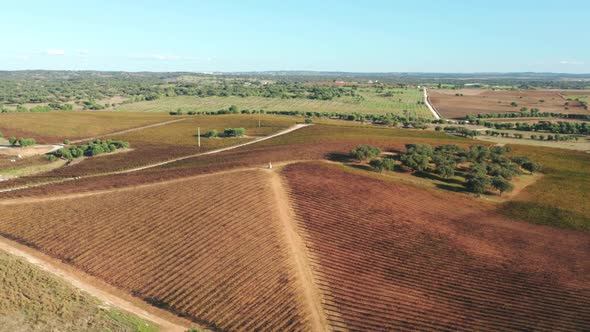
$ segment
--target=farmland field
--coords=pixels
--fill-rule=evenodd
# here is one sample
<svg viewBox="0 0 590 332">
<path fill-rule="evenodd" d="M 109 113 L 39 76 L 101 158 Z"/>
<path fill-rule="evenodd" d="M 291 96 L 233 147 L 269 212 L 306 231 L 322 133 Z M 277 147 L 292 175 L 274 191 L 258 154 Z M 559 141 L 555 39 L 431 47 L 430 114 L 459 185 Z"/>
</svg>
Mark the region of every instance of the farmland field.
<svg viewBox="0 0 590 332">
<path fill-rule="evenodd" d="M 313 254 L 312 265 L 316 267 L 316 282 L 323 296 L 324 309 L 333 330 L 419 330 L 423 331 L 458 330 L 520 330 L 533 328 L 537 330 L 582 330 L 590 324 L 590 294 L 587 287 L 590 265 L 578 263 L 590 260 L 587 248 L 590 243 L 589 236 L 511 222 L 495 214 L 490 207 L 453 194 L 446 195 L 396 183 L 389 183 L 347 173 L 340 166 L 313 164 L 288 165 L 284 172 L 291 190 L 298 226 Z"/>
<path fill-rule="evenodd" d="M 65 139 L 73 140 L 95 136 L 172 120 L 168 115 L 160 114 L 140 114 L 130 113 L 122 114 L 111 112 L 92 112 L 58 111 L 47 113 L 0 113 L 0 130 L 6 138 L 11 136 L 20 137 L 34 137 L 38 143 L 60 143 Z"/>
<path fill-rule="evenodd" d="M 253 171 L 233 172 L 123 190 L 69 197 L 58 197 L 22 204 L 17 201 L 0 203 L 0 233 L 29 244 L 80 269 L 155 305 L 186 316 L 216 330 L 306 330 L 307 314 L 301 305 L 296 282 L 292 273 L 292 264 L 281 240 L 282 232 L 274 206 L 266 171 Z"/>
<path fill-rule="evenodd" d="M 62 331 L 66 332 L 85 331 L 108 331 L 151 332 L 159 331 L 158 327 L 126 313 L 107 307 L 96 299 L 29 263 L 21 259 L 0 250 L 0 331 Z"/>
<path fill-rule="evenodd" d="M 544 173 L 523 190 L 500 202 L 432 185 L 401 179 L 416 176 L 409 173 L 380 174 L 351 163 L 349 151 L 360 144 L 370 144 L 392 153 L 403 151 L 408 143 L 475 145 L 481 142 L 434 131 L 379 127 L 326 119 L 279 137 L 216 154 L 198 156 L 131 173 L 98 175 L 106 171 L 124 169 L 233 144 L 289 127 L 302 118 L 264 115 L 259 129 L 257 115 L 225 115 L 221 116 L 188 116 L 183 121 L 111 136 L 131 142 L 131 151 L 93 157 L 48 173 L 2 182 L 2 188 L 37 180 L 92 175 L 77 180 L 0 194 L 0 234 L 35 248 L 148 303 L 184 317 L 213 330 L 280 330 L 309 331 L 314 324 L 325 324 L 325 330 L 347 331 L 370 330 L 517 330 L 533 327 L 537 330 L 581 330 L 589 323 L 587 278 L 590 213 L 587 203 L 590 184 L 590 155 L 583 152 L 514 145 L 513 155 L 524 155 L 542 164 Z M 196 147 L 195 127 L 205 130 L 244 126 L 248 137 L 240 139 L 202 139 L 202 151 Z M 285 221 L 280 198 L 276 194 L 272 176 L 279 177 L 293 215 Z M 299 249 L 292 247 L 284 230 L 291 226 L 302 243 Z M 262 170 L 270 161 L 275 169 Z M 308 260 L 304 265 L 297 259 L 302 256 Z M 316 290 L 317 297 L 306 292 Z"/>
<path fill-rule="evenodd" d="M 468 115 L 496 113 L 518 112 L 522 107 L 533 108 L 537 108 L 542 112 L 549 112 L 569 114 L 590 114 L 590 111 L 584 109 L 579 102 L 575 101 L 567 100 L 561 95 L 562 91 L 554 90 L 519 90 L 515 91 L 511 90 L 507 91 L 473 90 L 466 89 L 460 90 L 435 90 L 431 89 L 429 92 L 429 98 L 433 105 L 441 114 L 445 118 L 463 118 Z M 518 106 L 510 106 L 514 101 Z"/>
<path fill-rule="evenodd" d="M 127 111 L 166 112 L 175 111 L 180 108 L 184 110 L 207 111 L 215 111 L 228 108 L 232 105 L 236 105 L 240 109 L 275 111 L 296 111 L 329 112 L 372 114 L 378 114 L 393 113 L 403 115 L 405 109 L 411 114 L 426 118 L 432 118 L 431 114 L 426 107 L 417 101 L 423 101 L 423 92 L 416 89 L 393 89 L 393 97 L 383 97 L 371 90 L 362 91 L 362 89 L 358 92 L 364 99 L 360 101 L 354 97 L 340 97 L 325 101 L 300 98 L 290 99 L 255 97 L 205 97 L 183 96 L 163 98 L 153 101 L 139 102 L 120 106 L 117 110 Z"/>
</svg>

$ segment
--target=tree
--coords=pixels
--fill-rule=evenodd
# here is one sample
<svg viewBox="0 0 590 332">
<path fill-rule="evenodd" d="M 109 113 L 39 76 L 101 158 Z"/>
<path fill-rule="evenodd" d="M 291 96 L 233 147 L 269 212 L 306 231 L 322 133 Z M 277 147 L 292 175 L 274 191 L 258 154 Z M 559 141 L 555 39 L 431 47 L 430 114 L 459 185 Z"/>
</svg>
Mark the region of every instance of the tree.
<svg viewBox="0 0 590 332">
<path fill-rule="evenodd" d="M 449 178 L 454 176 L 454 170 L 456 166 L 456 163 L 452 161 L 447 160 L 445 161 L 437 164 L 436 167 L 435 173 L 440 176 L 444 178 Z"/>
<path fill-rule="evenodd" d="M 513 184 L 504 178 L 499 176 L 497 176 L 492 178 L 491 183 L 492 186 L 499 191 L 502 196 L 503 191 L 504 192 L 511 192 L 514 188 Z"/>
<path fill-rule="evenodd" d="M 32 146 L 36 144 L 36 142 L 34 138 L 19 138 L 18 142 L 21 148 L 22 147 Z"/>
<path fill-rule="evenodd" d="M 14 137 L 9 137 L 8 140 L 10 145 L 15 146 L 17 141 L 18 140 Z"/>
<path fill-rule="evenodd" d="M 528 171 L 532 174 L 541 170 L 542 166 L 532 161 L 529 161 L 525 162 L 521 165 L 523 169 L 527 170 Z"/>
<path fill-rule="evenodd" d="M 490 182 L 488 178 L 484 176 L 478 176 L 469 177 L 466 185 L 469 190 L 474 193 L 478 196 L 484 193 L 486 189 Z"/>
<path fill-rule="evenodd" d="M 304 121 L 305 124 L 312 124 L 313 122 L 314 121 L 310 118 L 306 118 Z"/>
<path fill-rule="evenodd" d="M 356 159 L 360 161 L 363 161 L 377 157 L 381 154 L 382 151 L 378 148 L 373 146 L 365 145 L 360 145 L 351 151 L 351 155 Z"/>
<path fill-rule="evenodd" d="M 228 110 L 229 110 L 230 113 L 238 113 L 239 111 L 238 107 L 235 105 L 231 105 Z"/>
<path fill-rule="evenodd" d="M 377 158 L 370 161 L 370 166 L 380 173 L 384 170 L 393 171 L 395 166 L 395 165 L 392 159 L 388 158 Z"/>
</svg>

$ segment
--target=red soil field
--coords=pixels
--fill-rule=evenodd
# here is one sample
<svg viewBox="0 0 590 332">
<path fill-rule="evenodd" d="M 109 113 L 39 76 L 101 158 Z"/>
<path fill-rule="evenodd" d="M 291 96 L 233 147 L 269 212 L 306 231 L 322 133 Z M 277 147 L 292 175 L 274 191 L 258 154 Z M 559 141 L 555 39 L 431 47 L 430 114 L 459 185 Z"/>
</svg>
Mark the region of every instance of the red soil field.
<svg viewBox="0 0 590 332">
<path fill-rule="evenodd" d="M 238 149 L 217 154 L 192 158 L 155 168 L 127 174 L 78 180 L 53 186 L 46 186 L 4 193 L 0 193 L 0 198 L 20 197 L 81 192 L 88 190 L 99 190 L 165 180 L 242 167 L 260 167 L 272 162 L 299 160 L 313 160 L 329 158 L 340 158 L 349 153 L 351 149 L 360 144 L 369 144 L 379 146 L 384 150 L 403 149 L 405 143 L 454 144 L 463 144 L 462 140 L 452 136 L 430 132 L 395 129 L 313 125 L 296 131 L 283 136 Z M 0 189 L 19 186 L 31 181 L 44 182 L 57 178 L 77 176 L 89 170 L 75 165 L 37 176 L 0 182 Z M 106 167 L 107 159 L 114 162 L 119 158 L 124 158 L 124 154 L 100 157 L 105 159 L 85 161 L 89 168 L 93 165 Z M 120 168 L 116 163 L 108 168 Z M 122 160 L 127 164 L 133 162 Z M 429 134 L 432 138 L 425 138 Z"/>
<path fill-rule="evenodd" d="M 242 331 L 308 331 L 308 312 L 302 308 L 299 284 L 293 272 L 294 268 L 288 249 L 283 240 L 284 228 L 278 218 L 268 173 L 262 170 L 232 172 L 102 193 L 87 193 L 61 198 L 53 195 L 46 198 L 20 201 L 3 201 L 0 205 L 0 234 L 26 244 L 72 265 L 142 299 L 208 326 L 213 330 Z"/>
<path fill-rule="evenodd" d="M 520 108 L 525 107 L 530 108 L 537 108 L 542 112 L 549 112 L 571 114 L 590 114 L 590 111 L 584 109 L 579 102 L 564 99 L 559 90 L 527 90 L 505 91 L 477 90 L 434 90 L 429 90 L 429 99 L 434 106 L 441 114 L 445 118 L 463 118 L 467 115 L 472 114 L 504 113 L 511 112 L 519 112 Z M 516 102 L 518 106 L 514 107 L 509 104 Z M 463 94 L 463 96 L 456 96 L 456 94 Z M 564 105 L 567 101 L 568 105 Z"/>
<path fill-rule="evenodd" d="M 283 172 L 289 186 L 299 231 L 306 241 L 316 282 L 324 301 L 324 310 L 331 328 L 336 331 L 396 331 L 403 330 L 504 331 L 508 330 L 563 331 L 584 331 L 590 326 L 590 235 L 507 220 L 494 214 L 492 206 L 457 194 L 432 191 L 394 182 L 387 182 L 344 171 L 340 166 L 312 163 L 287 165 Z"/>
</svg>

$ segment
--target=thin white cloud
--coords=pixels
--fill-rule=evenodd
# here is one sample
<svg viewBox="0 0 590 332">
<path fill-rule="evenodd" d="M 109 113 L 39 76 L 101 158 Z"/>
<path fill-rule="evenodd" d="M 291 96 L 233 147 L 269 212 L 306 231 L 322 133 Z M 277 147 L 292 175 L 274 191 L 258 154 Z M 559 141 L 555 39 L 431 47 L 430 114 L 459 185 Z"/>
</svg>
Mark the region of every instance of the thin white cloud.
<svg viewBox="0 0 590 332">
<path fill-rule="evenodd" d="M 76 52 L 77 55 L 81 56 L 85 56 L 89 54 L 89 51 L 84 49 L 77 49 Z"/>
<path fill-rule="evenodd" d="M 198 58 L 192 57 L 188 57 L 175 55 L 157 54 L 152 54 L 150 55 L 137 55 L 129 56 L 129 58 L 136 59 L 151 60 L 172 61 L 180 60 L 191 61 L 198 60 Z"/>
<path fill-rule="evenodd" d="M 48 49 L 47 51 L 46 49 L 46 54 L 49 55 L 65 55 L 65 50 L 61 49 Z"/>
<path fill-rule="evenodd" d="M 582 65 L 585 63 L 581 61 L 569 60 L 563 60 L 559 62 L 561 63 L 559 64 L 570 65 Z"/>
</svg>

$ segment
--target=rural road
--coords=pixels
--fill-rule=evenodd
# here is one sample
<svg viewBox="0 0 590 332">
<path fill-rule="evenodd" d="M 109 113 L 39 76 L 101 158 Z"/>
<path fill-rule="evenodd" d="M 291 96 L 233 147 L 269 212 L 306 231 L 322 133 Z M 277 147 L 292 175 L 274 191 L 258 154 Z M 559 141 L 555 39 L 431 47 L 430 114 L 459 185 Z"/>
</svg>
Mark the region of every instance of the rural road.
<svg viewBox="0 0 590 332">
<path fill-rule="evenodd" d="M 1 189 L 0 193 L 4 193 L 31 188 L 77 180 L 80 179 L 91 178 L 95 177 L 130 173 L 161 166 L 179 161 L 201 156 L 215 154 L 235 149 L 260 142 L 284 135 L 312 124 L 297 124 L 291 127 L 273 134 L 255 139 L 251 141 L 223 148 L 200 153 L 193 154 L 156 163 L 130 169 L 105 173 L 96 174 L 85 176 L 63 179 L 55 181 L 34 184 L 11 188 Z"/>
<path fill-rule="evenodd" d="M 426 105 L 431 112 L 435 118 L 435 119 L 440 120 L 442 117 L 440 115 L 432 105 L 429 100 L 427 92 L 427 88 L 424 87 L 423 89 L 424 93 L 424 101 Z"/>
<path fill-rule="evenodd" d="M 22 258 L 45 271 L 57 276 L 77 288 L 97 298 L 109 306 L 118 308 L 154 323 L 160 326 L 162 332 L 182 332 L 187 330 L 187 327 L 176 324 L 162 317 L 170 313 L 155 313 L 163 309 L 150 309 L 151 312 L 146 311 L 133 303 L 91 284 L 83 272 L 61 266 L 63 264 L 57 260 L 31 249 L 25 247 L 12 241 L 0 236 L 0 250 L 3 250 L 11 254 Z"/>
</svg>

